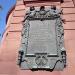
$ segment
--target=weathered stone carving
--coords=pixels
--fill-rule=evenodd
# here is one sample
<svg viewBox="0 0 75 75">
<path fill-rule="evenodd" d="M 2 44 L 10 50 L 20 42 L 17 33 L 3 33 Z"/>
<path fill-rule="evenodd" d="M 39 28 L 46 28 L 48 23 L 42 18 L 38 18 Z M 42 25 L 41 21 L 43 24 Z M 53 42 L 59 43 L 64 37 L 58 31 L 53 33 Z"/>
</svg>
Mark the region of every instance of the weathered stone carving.
<svg viewBox="0 0 75 75">
<path fill-rule="evenodd" d="M 19 60 L 18 58 L 19 63 L 18 63 L 22 70 L 23 69 L 29 69 L 34 70 L 32 69 L 36 70 L 37 68 L 37 70 L 41 69 L 53 71 L 54 70 L 64 70 L 62 69 L 66 67 L 66 52 L 64 46 L 64 31 L 62 21 L 61 15 L 62 11 L 58 10 L 55 6 L 50 8 L 49 10 L 44 10 L 46 9 L 43 5 L 38 11 L 33 7 L 31 7 L 29 12 L 27 12 L 25 18 L 23 22 L 23 27 L 21 35 L 22 35 L 21 45 L 19 53 Z"/>
<path fill-rule="evenodd" d="M 44 66 L 46 65 L 48 61 L 47 56 L 46 54 L 39 54 L 37 53 L 36 55 L 35 62 L 39 67 Z"/>
</svg>

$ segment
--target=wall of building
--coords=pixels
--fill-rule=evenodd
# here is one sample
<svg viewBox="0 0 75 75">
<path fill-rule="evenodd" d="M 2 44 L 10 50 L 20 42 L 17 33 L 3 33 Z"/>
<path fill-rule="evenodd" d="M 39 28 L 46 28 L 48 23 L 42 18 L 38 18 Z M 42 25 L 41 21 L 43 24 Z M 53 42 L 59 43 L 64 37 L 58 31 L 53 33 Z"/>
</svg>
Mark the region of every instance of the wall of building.
<svg viewBox="0 0 75 75">
<path fill-rule="evenodd" d="M 57 7 L 61 8 L 60 7 L 63 9 L 64 15 L 63 13 L 63 17 L 66 21 L 64 25 L 63 23 L 64 27 L 64 30 L 65 34 L 64 38 L 65 42 L 65 46 L 67 53 L 67 65 L 68 65 L 66 69 L 63 70 L 65 71 L 60 72 L 56 71 L 51 73 L 52 72 L 43 71 L 39 71 L 33 72 L 29 70 L 20 70 L 20 68 L 16 65 L 17 63 L 18 52 L 20 45 L 21 38 L 22 22 L 24 18 L 25 12 L 26 6 L 32 6 L 31 5 L 33 4 L 28 4 L 25 6 L 23 3 L 23 0 L 17 0 L 16 6 L 15 8 L 10 15 L 6 26 L 6 30 L 3 37 L 2 42 L 0 49 L 0 75 L 4 74 L 5 75 L 30 75 L 30 74 L 33 75 L 74 75 L 75 73 L 75 6 L 73 1 L 71 0 L 64 0 L 66 1 L 62 4 L 58 3 L 54 3 L 58 6 Z M 46 3 L 46 4 L 50 5 L 49 4 L 51 5 L 53 3 Z M 33 5 L 38 5 L 38 6 L 41 4 L 35 4 Z"/>
</svg>

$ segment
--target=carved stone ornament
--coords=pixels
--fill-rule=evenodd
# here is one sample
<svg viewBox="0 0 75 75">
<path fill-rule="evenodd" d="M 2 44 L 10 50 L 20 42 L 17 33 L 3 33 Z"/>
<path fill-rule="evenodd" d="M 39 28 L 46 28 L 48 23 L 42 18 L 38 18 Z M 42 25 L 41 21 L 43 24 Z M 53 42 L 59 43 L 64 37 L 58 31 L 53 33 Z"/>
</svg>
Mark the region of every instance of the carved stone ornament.
<svg viewBox="0 0 75 75">
<path fill-rule="evenodd" d="M 66 52 L 64 46 L 64 32 L 62 18 L 61 14 L 62 12 L 61 10 L 56 8 L 55 6 L 49 7 L 48 8 L 48 9 L 43 6 L 42 5 L 39 9 L 35 7 L 34 9 L 34 7 L 30 7 L 30 10 L 26 12 L 25 18 L 23 22 L 23 27 L 21 35 L 22 35 L 21 44 L 19 51 L 18 64 L 19 65 L 21 69 L 25 69 L 25 70 L 29 69 L 34 70 L 50 70 L 48 71 L 59 70 L 57 71 L 63 70 L 66 66 Z"/>
</svg>

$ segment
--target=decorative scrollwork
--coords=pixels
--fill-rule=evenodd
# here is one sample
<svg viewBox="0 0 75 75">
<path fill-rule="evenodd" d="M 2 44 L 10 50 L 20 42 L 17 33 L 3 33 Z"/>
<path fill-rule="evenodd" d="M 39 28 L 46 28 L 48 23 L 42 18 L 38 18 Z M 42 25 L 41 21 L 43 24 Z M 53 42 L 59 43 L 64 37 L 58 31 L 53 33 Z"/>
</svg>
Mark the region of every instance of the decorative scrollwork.
<svg viewBox="0 0 75 75">
<path fill-rule="evenodd" d="M 57 40 L 58 44 L 60 51 L 63 46 L 64 48 L 64 29 L 62 25 L 62 21 L 61 18 L 57 18 L 56 21 L 56 28 L 57 34 L 56 32 L 57 36 L 58 42 Z"/>
</svg>

